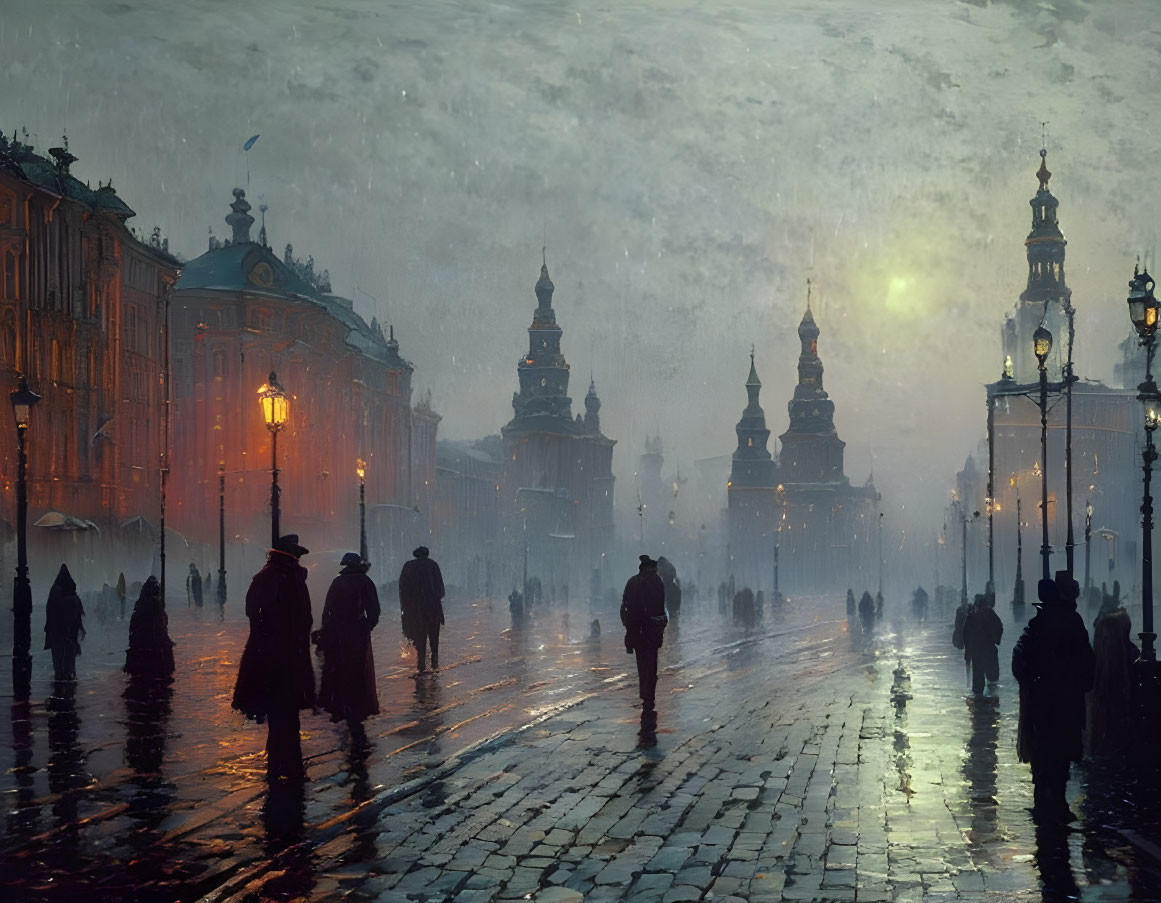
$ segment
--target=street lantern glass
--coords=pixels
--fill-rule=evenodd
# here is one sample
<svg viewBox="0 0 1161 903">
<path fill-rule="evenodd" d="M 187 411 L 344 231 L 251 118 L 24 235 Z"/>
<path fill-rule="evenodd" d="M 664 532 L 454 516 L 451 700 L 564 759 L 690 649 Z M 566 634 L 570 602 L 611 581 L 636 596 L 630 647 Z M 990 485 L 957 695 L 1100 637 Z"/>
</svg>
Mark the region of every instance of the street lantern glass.
<svg viewBox="0 0 1161 903">
<path fill-rule="evenodd" d="M 356 473 L 361 483 L 365 480 L 366 468 L 366 462 L 360 456 L 356 462 Z"/>
<path fill-rule="evenodd" d="M 1161 398 L 1141 399 L 1144 407 L 1144 425 L 1146 430 L 1153 432 L 1161 423 Z"/>
<path fill-rule="evenodd" d="M 1034 333 L 1033 337 L 1034 349 L 1034 353 L 1039 363 L 1040 368 L 1043 369 L 1047 358 L 1051 351 L 1053 343 L 1052 333 L 1043 326 L 1039 326 Z"/>
<path fill-rule="evenodd" d="M 31 390 L 25 377 L 21 376 L 18 388 L 10 393 L 10 398 L 17 427 L 23 429 L 29 426 L 31 409 L 42 397 Z"/>
<path fill-rule="evenodd" d="M 1139 271 L 1135 269 L 1134 276 L 1130 283 L 1130 293 L 1127 300 L 1131 322 L 1141 338 L 1145 339 L 1153 335 L 1157 328 L 1159 316 L 1159 306 L 1153 292 L 1154 281 L 1147 271 Z"/>
<path fill-rule="evenodd" d="M 278 382 L 275 372 L 271 371 L 268 382 L 259 388 L 258 393 L 266 426 L 273 432 L 283 429 L 288 419 L 288 399 L 284 390 Z"/>
</svg>

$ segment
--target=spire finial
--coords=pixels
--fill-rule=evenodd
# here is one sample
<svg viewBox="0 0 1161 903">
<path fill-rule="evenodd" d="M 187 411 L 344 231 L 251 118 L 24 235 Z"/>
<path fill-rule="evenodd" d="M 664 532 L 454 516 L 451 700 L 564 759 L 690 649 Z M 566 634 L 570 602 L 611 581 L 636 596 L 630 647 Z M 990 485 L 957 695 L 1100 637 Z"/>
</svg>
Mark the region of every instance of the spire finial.
<svg viewBox="0 0 1161 903">
<path fill-rule="evenodd" d="M 1048 191 L 1048 183 L 1052 174 L 1047 168 L 1046 164 L 1047 148 L 1047 129 L 1048 121 L 1041 122 L 1042 128 L 1042 146 L 1040 151 L 1041 163 L 1037 175 L 1039 182 L 1039 191 Z"/>
<path fill-rule="evenodd" d="M 755 357 L 755 345 L 752 343 L 750 352 L 751 362 L 753 365 Z"/>
<path fill-rule="evenodd" d="M 807 309 L 810 310 L 811 306 L 811 296 L 812 282 L 809 276 L 806 281 L 807 289 Z"/>
</svg>

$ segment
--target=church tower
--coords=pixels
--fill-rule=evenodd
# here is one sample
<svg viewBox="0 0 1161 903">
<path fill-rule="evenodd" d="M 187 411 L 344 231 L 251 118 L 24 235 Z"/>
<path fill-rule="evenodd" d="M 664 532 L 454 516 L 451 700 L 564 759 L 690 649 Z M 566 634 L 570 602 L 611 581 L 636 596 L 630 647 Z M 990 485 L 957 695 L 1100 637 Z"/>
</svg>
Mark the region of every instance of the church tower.
<svg viewBox="0 0 1161 903">
<path fill-rule="evenodd" d="M 798 382 L 788 406 L 789 428 L 780 438 L 779 479 L 784 483 L 822 483 L 845 482 L 843 456 L 845 444 L 837 435 L 833 420 L 834 406 L 823 386 L 823 366 L 817 351 L 820 331 L 814 319 L 808 299 L 807 307 L 798 329 L 801 347 L 798 363 Z"/>
<path fill-rule="evenodd" d="M 1048 184 L 1052 174 L 1046 167 L 1046 150 L 1042 148 L 1040 169 L 1036 173 L 1040 187 L 1029 203 L 1032 209 L 1032 228 L 1025 241 L 1028 270 L 1027 287 L 1021 294 L 1014 311 L 1009 314 L 1003 330 L 1004 354 L 1013 360 L 1013 377 L 1022 385 L 1038 381 L 1038 364 L 1033 351 L 1033 333 L 1043 323 L 1053 336 L 1053 349 L 1046 364 L 1051 382 L 1062 379 L 1062 366 L 1067 345 L 1067 327 L 1063 309 L 1069 305 L 1071 292 L 1066 284 L 1064 268 L 1066 241 L 1060 229 L 1057 217 L 1058 201 L 1049 190 Z"/>
<path fill-rule="evenodd" d="M 554 288 L 545 263 L 542 267 L 535 289 L 538 304 L 533 314 L 532 325 L 528 328 L 529 351 L 518 363 L 519 390 L 513 397 L 514 417 L 508 428 L 519 426 L 521 422 L 553 418 L 571 421 L 571 400 L 568 396 L 569 366 L 561 351 L 562 328 L 557 324 L 552 304 Z"/>
<path fill-rule="evenodd" d="M 765 414 L 759 403 L 759 395 L 762 385 L 756 371 L 754 355 L 751 351 L 749 376 L 745 385 L 748 402 L 736 427 L 737 445 L 733 457 L 729 487 L 743 488 L 770 487 L 775 486 L 773 457 L 767 448 L 770 432 L 766 424 Z"/>
</svg>

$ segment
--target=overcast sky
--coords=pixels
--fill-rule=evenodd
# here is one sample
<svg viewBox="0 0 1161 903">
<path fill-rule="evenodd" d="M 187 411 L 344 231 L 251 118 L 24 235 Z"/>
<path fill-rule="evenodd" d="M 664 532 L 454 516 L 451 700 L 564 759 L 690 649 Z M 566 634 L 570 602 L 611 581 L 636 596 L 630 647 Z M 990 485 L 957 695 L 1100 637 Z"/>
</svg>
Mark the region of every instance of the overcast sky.
<svg viewBox="0 0 1161 903">
<path fill-rule="evenodd" d="M 67 129 L 81 179 L 109 180 L 136 211 L 138 231 L 160 226 L 172 249 L 191 258 L 205 251 L 208 228 L 223 237 L 231 187 L 248 183 L 252 203 L 267 202 L 270 245 L 312 255 L 364 315 L 394 324 L 420 391 L 431 388 L 446 437 L 493 434 L 508 420 L 545 237 L 576 412 L 593 371 L 603 400 L 603 430 L 615 439 L 620 504 L 633 504 L 633 474 L 646 432 L 661 431 L 669 467 L 732 451 L 753 342 L 769 427 L 785 431 L 807 277 L 813 278 L 821 354 L 852 481 L 862 483 L 872 466 L 886 506 L 935 513 L 984 427 L 983 383 L 1000 373 L 999 325 L 1025 284 L 1024 249 L 1044 119 L 1078 321 L 1078 373 L 1110 380 L 1117 344 L 1129 331 L 1123 298 L 1136 254 L 1157 246 L 1159 159 L 1154 118 L 1161 91 L 1161 32 L 1154 2 L 883 0 L 648 2 L 292 2 L 5 0 L 0 24 L 1 128 L 27 127 L 42 152 Z M 260 141 L 243 157 L 241 144 L 258 132 Z"/>
</svg>

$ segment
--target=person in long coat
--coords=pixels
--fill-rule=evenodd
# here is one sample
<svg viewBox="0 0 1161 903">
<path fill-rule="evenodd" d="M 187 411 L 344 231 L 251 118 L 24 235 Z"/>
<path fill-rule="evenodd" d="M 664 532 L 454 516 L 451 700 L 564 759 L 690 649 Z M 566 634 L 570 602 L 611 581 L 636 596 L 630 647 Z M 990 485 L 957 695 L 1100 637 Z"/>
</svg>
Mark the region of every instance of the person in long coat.
<svg viewBox="0 0 1161 903">
<path fill-rule="evenodd" d="M 628 580 L 624 589 L 620 615 L 622 623 L 626 629 L 625 642 L 627 652 L 635 654 L 639 681 L 639 694 L 642 701 L 641 727 L 639 733 L 644 743 L 653 740 L 657 722 L 655 703 L 659 650 L 662 646 L 665 628 L 668 622 L 665 609 L 665 589 L 658 572 L 658 563 L 646 555 L 641 555 L 638 574 Z"/>
<path fill-rule="evenodd" d="M 191 562 L 189 568 L 189 573 L 186 580 L 187 588 L 187 601 L 191 601 L 196 607 L 201 608 L 203 605 L 203 594 L 202 579 L 195 563 Z"/>
<path fill-rule="evenodd" d="M 665 591 L 665 599 L 666 611 L 670 617 L 676 619 L 680 614 L 682 598 L 682 589 L 676 568 L 664 555 L 657 558 L 658 574 L 662 581 Z"/>
<path fill-rule="evenodd" d="M 1139 656 L 1139 648 L 1131 641 L 1131 619 L 1124 608 L 1102 609 L 1093 625 L 1093 641 L 1095 664 L 1093 687 L 1088 697 L 1088 753 L 1094 756 L 1113 755 L 1126 751 L 1133 737 L 1132 696 L 1133 691 L 1132 664 Z"/>
<path fill-rule="evenodd" d="M 1072 820 L 1065 796 L 1071 761 L 1080 761 L 1083 753 L 1082 734 L 1085 722 L 1085 694 L 1094 684 L 1094 656 L 1083 620 L 1052 580 L 1042 579 L 1038 585 L 1039 611 L 1028 624 L 1013 650 L 1012 671 L 1020 686 L 1020 707 L 1017 746 L 1019 761 L 1031 763 L 1034 785 L 1034 814 L 1042 821 Z"/>
<path fill-rule="evenodd" d="M 48 597 L 46 608 L 45 637 L 45 650 L 51 650 L 56 680 L 75 680 L 75 658 L 81 651 L 80 640 L 85 634 L 83 623 L 84 611 L 82 602 L 76 591 L 76 585 L 66 565 L 62 563 Z"/>
<path fill-rule="evenodd" d="M 993 606 L 993 597 L 989 594 L 978 594 L 975 598 L 975 603 L 967 615 L 962 628 L 965 659 L 970 663 L 972 676 L 972 692 L 977 695 L 983 694 L 985 680 L 995 682 L 999 676 L 998 646 L 1002 639 L 1003 625 Z"/>
<path fill-rule="evenodd" d="M 299 710 L 313 708 L 315 701 L 314 673 L 310 657 L 311 604 L 306 580 L 307 572 L 298 562 L 309 551 L 301 546 L 295 533 L 280 538 L 269 554 L 266 565 L 254 576 L 246 598 L 245 610 L 250 622 L 250 633 L 241 659 L 232 706 L 257 722 L 268 721 L 268 774 L 271 778 L 302 779 L 305 775 L 301 755 Z"/>
<path fill-rule="evenodd" d="M 426 672 L 426 648 L 430 645 L 432 669 L 438 669 L 440 627 L 445 623 L 442 601 L 445 591 L 442 575 L 438 564 L 431 558 L 427 547 L 421 546 L 413 551 L 413 559 L 406 562 L 401 570 L 398 585 L 403 633 L 416 646 L 418 654 L 418 672 Z"/>
<path fill-rule="evenodd" d="M 323 659 L 319 704 L 329 713 L 334 722 L 346 720 L 353 746 L 364 747 L 367 741 L 362 722 L 368 717 L 379 713 L 374 664 L 370 634 L 380 618 L 380 605 L 375 584 L 367 575 L 369 565 L 357 553 L 349 552 L 342 557 L 340 574 L 334 579 L 328 591 L 322 616 L 320 643 Z"/>
<path fill-rule="evenodd" d="M 157 578 L 150 576 L 144 583 L 130 619 L 129 642 L 124 670 L 135 677 L 162 678 L 172 676 L 174 669 L 173 643 L 168 633 L 168 618 L 161 600 L 160 586 Z"/>
</svg>

